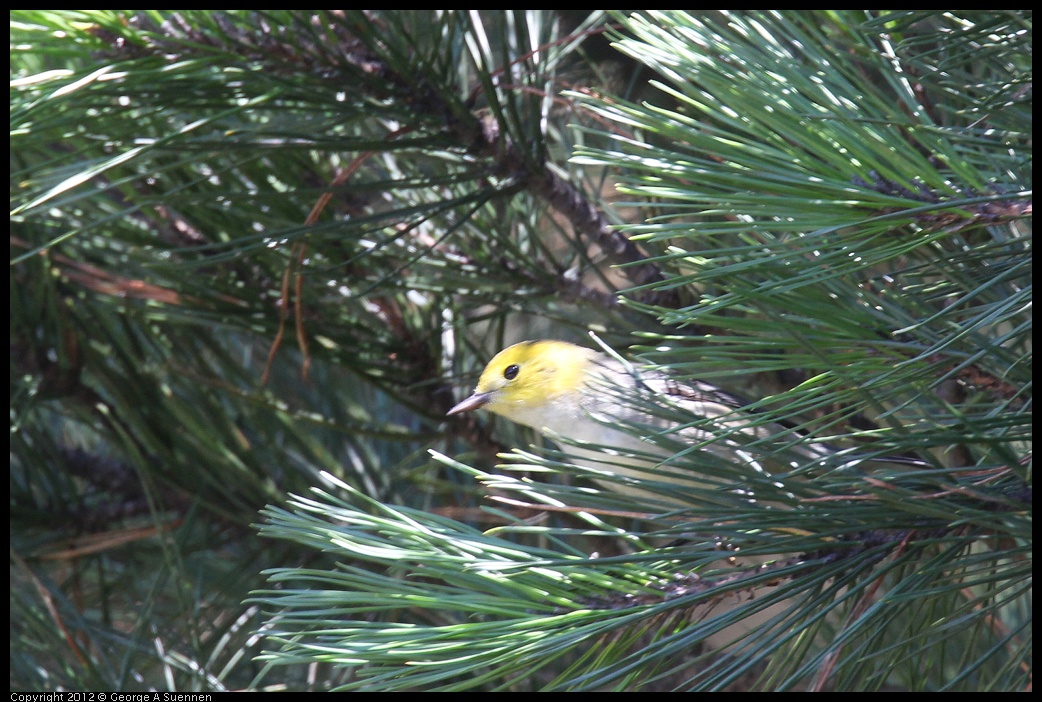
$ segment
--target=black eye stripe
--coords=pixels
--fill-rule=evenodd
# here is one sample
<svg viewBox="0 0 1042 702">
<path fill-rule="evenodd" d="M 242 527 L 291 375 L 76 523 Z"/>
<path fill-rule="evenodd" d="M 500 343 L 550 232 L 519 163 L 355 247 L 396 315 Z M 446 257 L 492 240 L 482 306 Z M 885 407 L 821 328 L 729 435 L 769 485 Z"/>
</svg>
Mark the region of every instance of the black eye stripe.
<svg viewBox="0 0 1042 702">
<path fill-rule="evenodd" d="M 508 380 L 512 380 L 516 378 L 520 370 L 518 365 L 512 364 L 505 369 L 503 375 Z"/>
</svg>

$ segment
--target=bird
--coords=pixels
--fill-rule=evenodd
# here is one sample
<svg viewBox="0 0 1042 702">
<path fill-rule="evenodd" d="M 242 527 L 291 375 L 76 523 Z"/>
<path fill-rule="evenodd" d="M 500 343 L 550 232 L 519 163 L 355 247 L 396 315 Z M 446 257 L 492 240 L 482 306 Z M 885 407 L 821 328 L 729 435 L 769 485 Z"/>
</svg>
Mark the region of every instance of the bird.
<svg viewBox="0 0 1042 702">
<path fill-rule="evenodd" d="M 658 370 L 642 372 L 620 358 L 562 340 L 543 339 L 518 342 L 497 353 L 484 369 L 473 392 L 449 410 L 448 416 L 482 409 L 536 430 L 554 441 L 571 460 L 619 486 L 622 479 L 660 481 L 660 495 L 670 495 L 670 485 L 719 490 L 731 482 L 732 493 L 749 495 L 748 490 L 734 489 L 733 477 L 743 482 L 767 480 L 781 487 L 768 463 L 780 464 L 783 470 L 801 470 L 813 465 L 841 468 L 859 464 L 867 458 L 811 438 L 748 407 L 750 403 L 707 382 L 677 378 Z M 918 459 L 889 456 L 878 460 L 926 465 Z M 696 462 L 711 476 L 692 474 L 691 463 Z M 688 459 L 672 460 L 683 453 Z"/>
<path fill-rule="evenodd" d="M 707 593 L 698 610 L 708 624 L 723 616 L 735 621 L 706 635 L 702 643 L 717 651 L 733 647 L 751 632 L 769 627 L 793 608 L 788 598 L 761 608 L 746 604 L 768 595 L 776 583 L 763 581 L 761 575 L 772 563 L 783 567 L 793 556 L 791 552 L 749 554 L 743 545 L 764 540 L 759 520 L 754 530 L 745 530 L 740 511 L 767 509 L 781 516 L 785 532 L 799 533 L 801 501 L 796 485 L 806 486 L 807 469 L 842 470 L 872 459 L 926 465 L 916 458 L 864 456 L 817 440 L 754 409 L 742 398 L 700 380 L 679 379 L 658 369 L 640 370 L 618 357 L 564 341 L 545 339 L 519 342 L 498 352 L 483 370 L 472 393 L 447 411 L 449 416 L 483 409 L 538 431 L 555 442 L 576 465 L 592 472 L 593 481 L 613 494 L 611 505 L 619 505 L 618 498 L 638 500 L 640 515 L 665 522 L 666 528 L 645 542 L 652 549 L 667 547 L 691 550 L 699 559 L 711 553 L 713 568 L 725 557 L 729 569 L 707 578 L 678 573 L 677 582 L 694 582 Z M 759 577 L 755 585 L 735 590 L 734 582 Z M 734 619 L 732 609 L 751 606 L 740 619 Z M 622 596 L 604 600 L 614 607 L 628 601 Z M 588 491 L 567 493 L 582 499 L 589 499 Z M 727 524 L 721 537 L 711 529 Z M 780 480 L 778 468 L 790 475 Z M 633 517 L 631 508 L 618 513 Z M 742 543 L 731 540 L 741 534 Z"/>
</svg>

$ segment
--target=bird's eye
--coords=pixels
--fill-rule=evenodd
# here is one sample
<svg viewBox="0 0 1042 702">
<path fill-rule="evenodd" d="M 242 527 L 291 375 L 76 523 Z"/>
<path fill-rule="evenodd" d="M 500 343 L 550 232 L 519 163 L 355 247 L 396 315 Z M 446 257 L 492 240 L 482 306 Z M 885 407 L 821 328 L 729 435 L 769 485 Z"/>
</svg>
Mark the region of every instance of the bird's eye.
<svg viewBox="0 0 1042 702">
<path fill-rule="evenodd" d="M 512 380 L 516 378 L 520 370 L 518 365 L 512 364 L 505 369 L 503 374 L 505 379 Z"/>
</svg>

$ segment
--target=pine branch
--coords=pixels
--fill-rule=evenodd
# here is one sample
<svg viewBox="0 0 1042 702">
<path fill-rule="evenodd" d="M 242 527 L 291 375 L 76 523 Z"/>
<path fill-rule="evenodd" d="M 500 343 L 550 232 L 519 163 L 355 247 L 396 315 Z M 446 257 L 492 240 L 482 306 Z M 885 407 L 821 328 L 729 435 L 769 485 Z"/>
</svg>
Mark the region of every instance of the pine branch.
<svg viewBox="0 0 1042 702">
<path fill-rule="evenodd" d="M 256 65 L 258 69 L 291 77 L 299 70 L 333 81 L 359 84 L 376 100 L 393 100 L 406 112 L 418 116 L 426 129 L 440 129 L 453 143 L 489 164 L 489 171 L 505 181 L 500 193 L 505 196 L 524 189 L 540 197 L 572 224 L 577 233 L 596 244 L 613 264 L 619 265 L 635 287 L 649 287 L 666 280 L 662 271 L 625 235 L 613 228 L 605 214 L 594 205 L 584 193 L 551 169 L 546 160 L 533 157 L 532 149 L 522 149 L 492 117 L 467 108 L 441 86 L 432 84 L 422 72 L 403 73 L 395 69 L 375 50 L 372 40 L 365 41 L 359 36 L 371 33 L 373 29 L 358 29 L 358 35 L 349 31 L 341 16 L 337 21 L 327 21 L 320 15 L 311 16 L 309 23 L 329 32 L 337 41 L 335 52 L 328 45 L 284 40 L 285 28 L 270 27 L 263 19 L 254 27 L 233 24 L 218 14 L 214 18 L 224 35 L 219 38 L 207 30 L 195 27 L 176 13 L 160 26 L 139 14 L 130 21 L 144 32 L 145 46 L 129 44 L 102 27 L 94 33 L 112 47 L 102 55 L 115 61 L 153 56 L 167 61 L 186 60 L 200 54 L 200 48 L 240 54 L 243 63 Z M 614 307 L 614 297 L 586 289 L 563 276 L 559 278 L 562 290 L 573 299 L 590 299 Z M 675 291 L 657 294 L 644 300 L 666 306 L 680 304 Z M 366 15 L 355 15 L 354 21 L 380 23 Z M 419 128 L 420 124 L 404 127 L 404 132 Z M 474 92 L 468 100 L 472 104 L 480 93 Z M 334 53 L 341 63 L 330 61 Z"/>
</svg>

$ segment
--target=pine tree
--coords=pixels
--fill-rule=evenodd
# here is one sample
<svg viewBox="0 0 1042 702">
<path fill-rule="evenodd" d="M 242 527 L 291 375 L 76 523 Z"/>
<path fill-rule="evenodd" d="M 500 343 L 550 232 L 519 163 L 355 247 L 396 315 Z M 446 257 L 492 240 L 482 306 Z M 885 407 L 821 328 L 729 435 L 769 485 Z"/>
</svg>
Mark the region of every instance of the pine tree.
<svg viewBox="0 0 1042 702">
<path fill-rule="evenodd" d="M 428 690 L 1026 689 L 1031 681 L 1031 365 L 1031 12 L 652 12 L 578 15 L 540 11 L 140 12 L 12 10 L 11 177 L 11 689 L 179 690 L 270 689 Z M 652 437 L 675 454 L 669 465 L 705 476 L 708 487 L 685 491 L 650 477 L 639 493 L 603 485 L 537 435 L 484 416 L 444 417 L 494 351 L 521 338 L 554 337 L 589 343 L 588 332 L 645 365 L 752 396 L 765 422 L 785 421 L 854 454 L 915 456 L 920 466 L 842 461 L 759 475 L 668 435 Z"/>
</svg>

